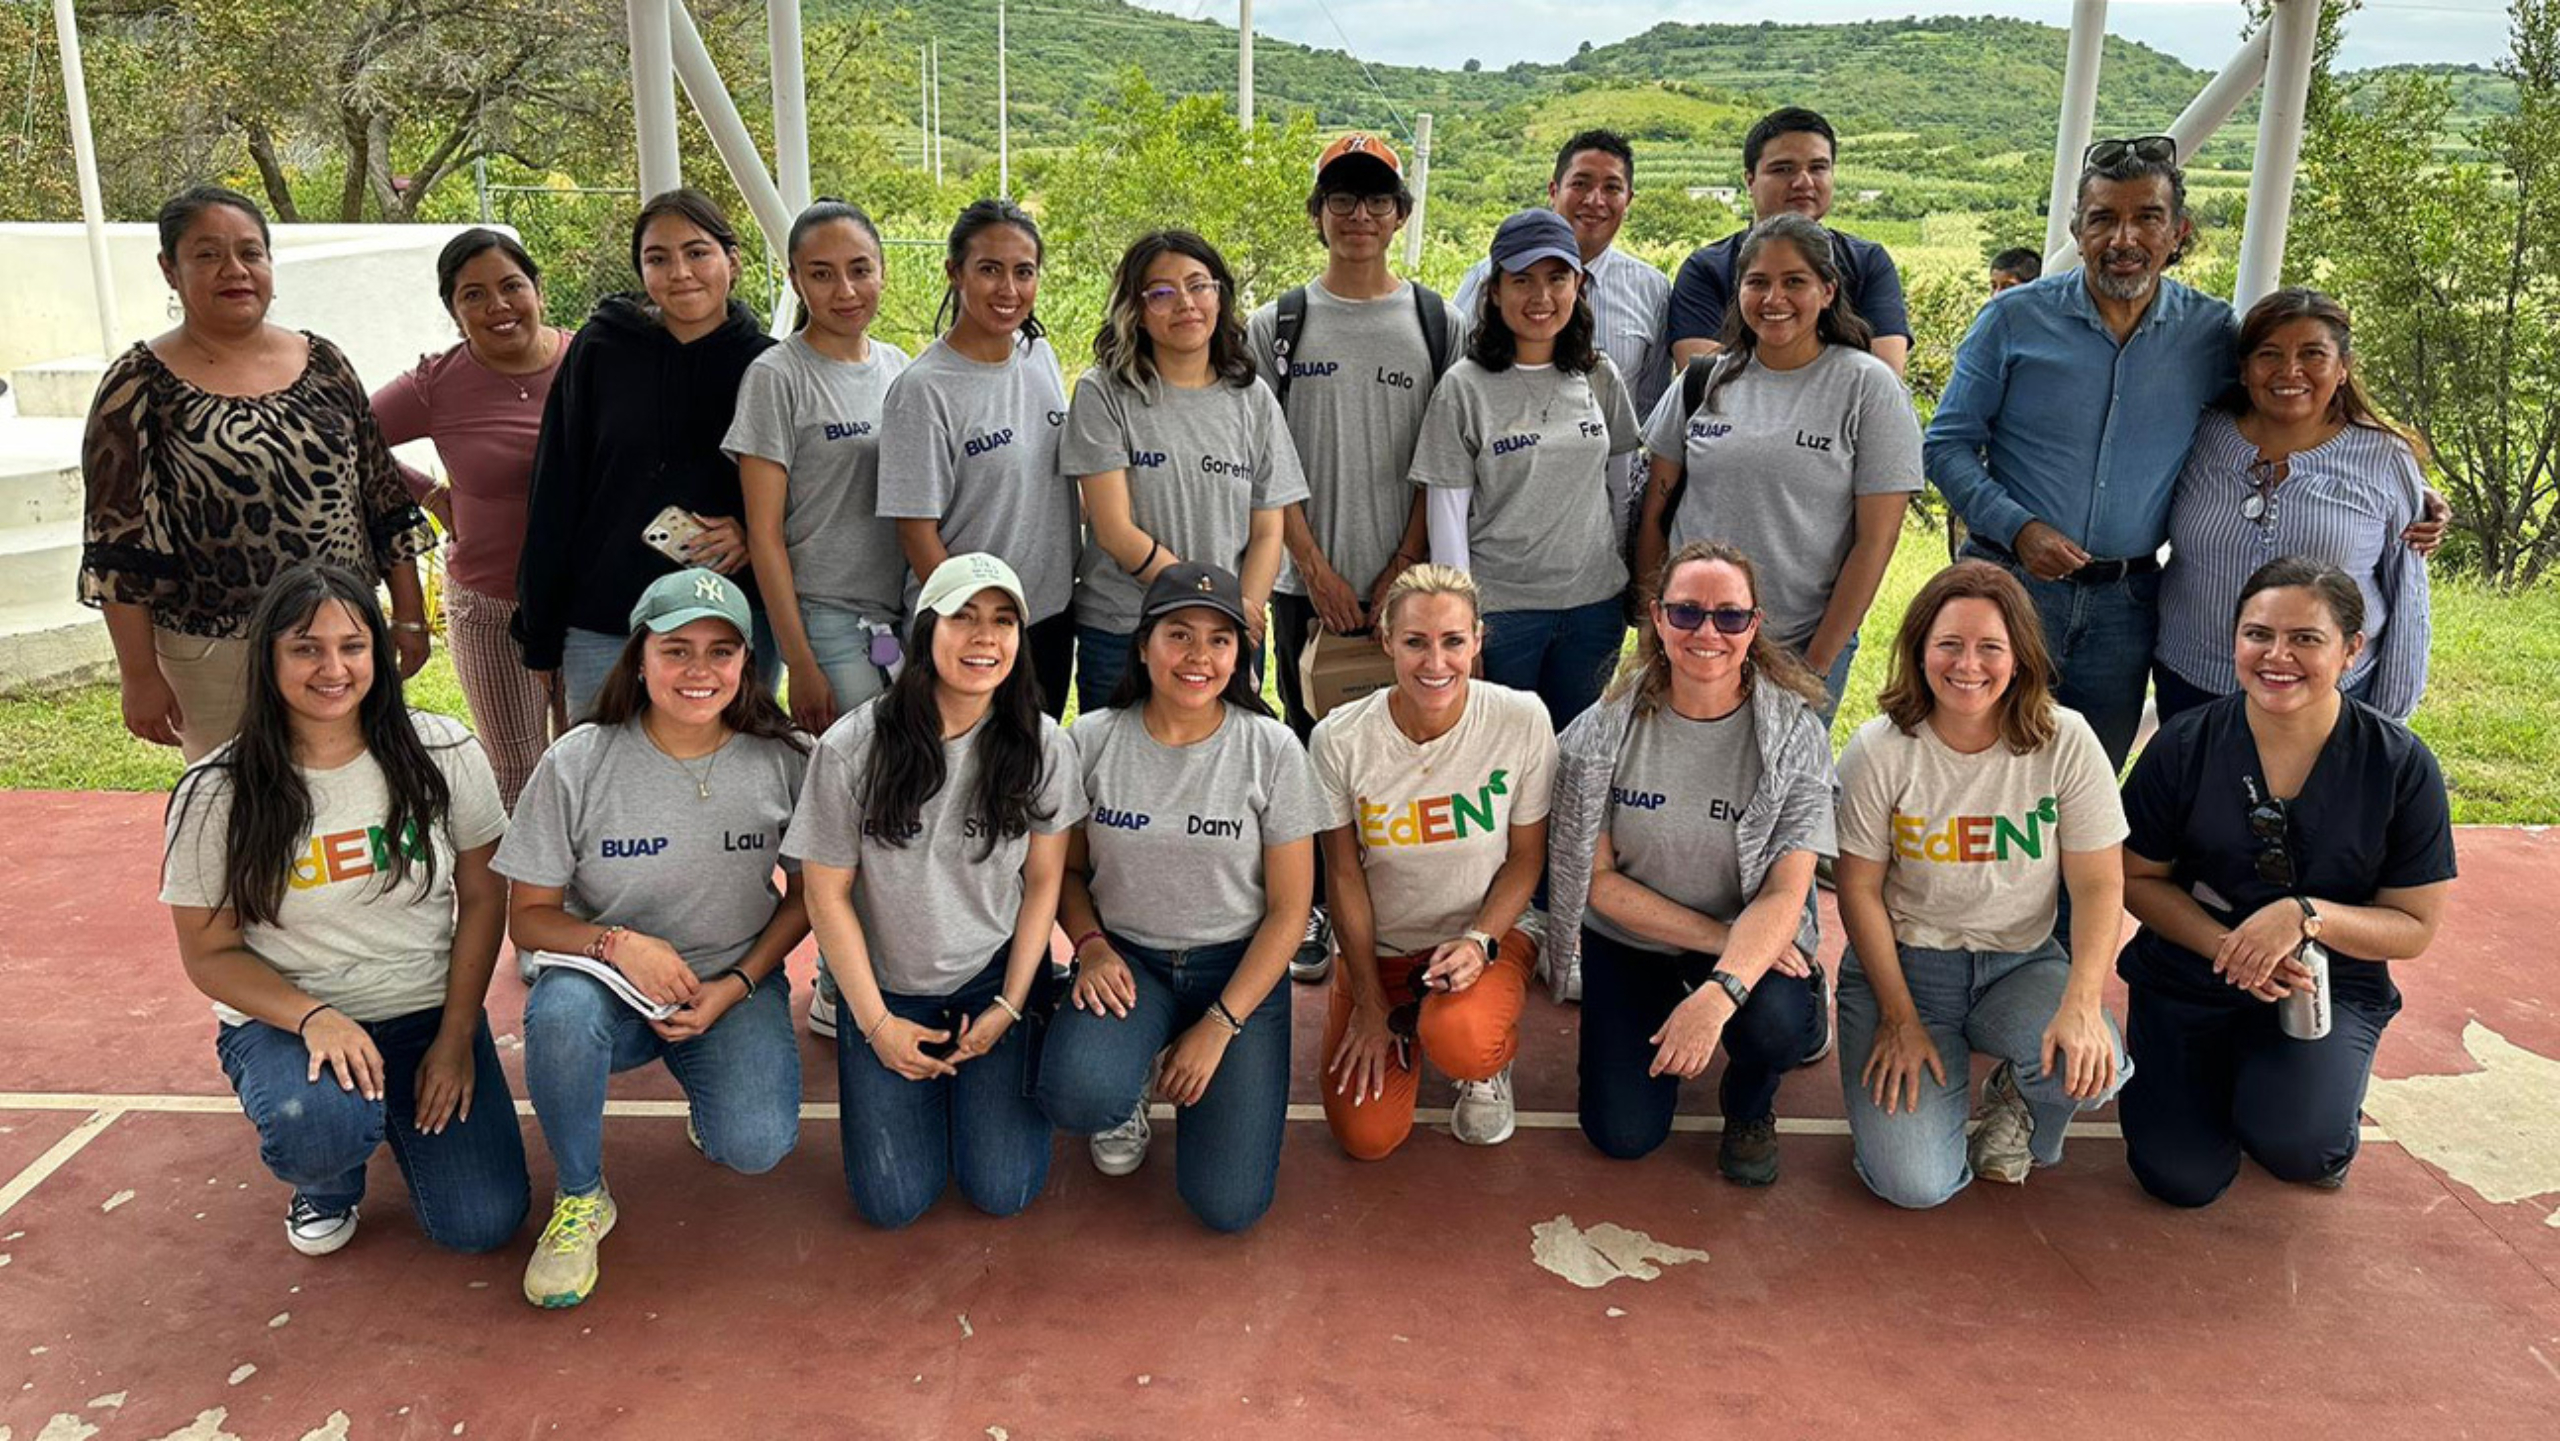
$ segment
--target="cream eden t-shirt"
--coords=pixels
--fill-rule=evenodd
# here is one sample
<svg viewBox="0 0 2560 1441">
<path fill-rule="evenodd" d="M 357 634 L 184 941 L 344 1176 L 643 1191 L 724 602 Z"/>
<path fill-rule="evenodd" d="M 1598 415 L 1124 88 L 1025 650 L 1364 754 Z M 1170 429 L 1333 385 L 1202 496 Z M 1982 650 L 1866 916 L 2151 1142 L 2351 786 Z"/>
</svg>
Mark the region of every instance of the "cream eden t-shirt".
<svg viewBox="0 0 2560 1441">
<path fill-rule="evenodd" d="M 1906 736 L 1885 716 L 1874 717 L 1855 732 L 1839 760 L 1838 839 L 1842 852 L 1886 863 L 1885 900 L 1899 944 L 1934 949 L 2021 952 L 2037 949 L 2053 933 L 2065 851 L 2101 850 L 2122 842 L 2129 832 L 2113 772 L 2090 726 L 2076 711 L 2056 706 L 2056 734 L 2043 748 L 2021 757 L 2002 744 L 1969 756 L 1949 748 L 1925 721 Z"/>
<path fill-rule="evenodd" d="M 1313 732 L 1311 747 L 1329 829 L 1352 826 L 1374 910 L 1379 949 L 1400 955 L 1423 951 L 1459 935 L 1472 921 L 1509 851 L 1509 827 L 1543 821 L 1549 812 L 1557 755 L 1556 739 L 1543 703 L 1533 694 L 1477 680 L 1469 682 L 1464 711 L 1453 729 L 1427 743 L 1412 742 L 1395 724 L 1388 709 L 1392 690 L 1376 692 L 1324 716 Z"/>
</svg>

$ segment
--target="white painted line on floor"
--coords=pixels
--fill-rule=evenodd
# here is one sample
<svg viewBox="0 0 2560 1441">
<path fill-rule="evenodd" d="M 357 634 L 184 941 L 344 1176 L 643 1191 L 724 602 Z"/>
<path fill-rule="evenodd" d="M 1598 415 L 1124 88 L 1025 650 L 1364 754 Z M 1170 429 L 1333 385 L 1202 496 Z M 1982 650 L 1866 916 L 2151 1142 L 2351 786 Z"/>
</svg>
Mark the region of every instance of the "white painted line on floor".
<svg viewBox="0 0 2560 1441">
<path fill-rule="evenodd" d="M 105 1131 L 122 1113 L 120 1109 L 93 1109 L 92 1113 L 0 1189 L 0 1215 L 4 1215 L 15 1205 Z"/>
<path fill-rule="evenodd" d="M 99 1111 L 111 1119 L 114 1113 L 126 1111 L 149 1114 L 239 1114 L 238 1101 L 228 1096 L 87 1093 L 0 1093 L 0 1111 Z M 680 1100 L 613 1100 L 606 1103 L 607 1118 L 682 1118 L 688 1114 L 688 1104 Z M 1779 1118 L 1777 1130 L 1786 1135 L 1846 1136 L 1849 1131 L 1845 1118 Z M 1517 1126 L 1533 1130 L 1577 1130 L 1579 1119 L 1572 1111 L 1523 1111 L 1517 1112 Z M 2067 1134 L 2073 1138 L 2121 1140 L 2122 1128 L 2112 1121 L 2073 1122 Z M 1721 1116 L 1679 1115 L 1673 1121 L 1674 1132 L 1721 1133 L 1724 1124 Z M 1287 1120 L 1299 1123 L 1322 1123 L 1324 1114 L 1320 1104 L 1298 1103 L 1288 1106 Z M 800 1107 L 803 1121 L 837 1120 L 841 1112 L 837 1103 L 812 1103 Z M 1450 1113 L 1446 1108 L 1418 1108 L 1416 1125 L 1446 1126 Z M 2361 1140 L 2369 1144 L 2390 1144 L 2392 1139 L 2381 1127 L 2368 1121 L 2361 1127 Z M 1159 1102 L 1149 1108 L 1153 1120 L 1174 1120 L 1174 1108 Z M 514 1102 L 519 1115 L 531 1116 L 531 1102 L 521 1099 Z M 14 1201 L 16 1192 L 0 1192 Z"/>
</svg>

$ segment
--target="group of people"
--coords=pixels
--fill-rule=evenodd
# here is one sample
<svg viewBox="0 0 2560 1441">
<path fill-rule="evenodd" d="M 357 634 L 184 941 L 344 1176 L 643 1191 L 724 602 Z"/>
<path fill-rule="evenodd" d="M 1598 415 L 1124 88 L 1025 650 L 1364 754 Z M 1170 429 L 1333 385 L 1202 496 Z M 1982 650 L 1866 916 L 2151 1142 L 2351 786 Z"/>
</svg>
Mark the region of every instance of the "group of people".
<svg viewBox="0 0 2560 1441">
<path fill-rule="evenodd" d="M 1884 247 L 1827 226 L 1837 139 L 1818 115 L 1788 108 L 1753 126 L 1742 157 L 1757 220 L 1664 275 L 1612 246 L 1634 196 L 1634 151 L 1607 130 L 1565 142 L 1543 207 L 1506 218 L 1452 302 L 1388 268 L 1412 199 L 1389 141 L 1351 134 L 1324 149 L 1306 204 L 1325 268 L 1249 314 L 1216 247 L 1181 229 L 1133 242 L 1073 388 L 1036 312 L 1044 251 L 1030 214 L 980 200 L 952 226 L 936 337 L 913 356 L 870 334 L 885 282 L 880 235 L 857 206 L 820 201 L 787 242 L 802 327 L 777 342 L 736 298 L 737 236 L 697 191 L 650 198 L 630 233 L 639 292 L 608 297 L 574 334 L 548 323 L 535 259 L 496 230 L 457 235 L 436 276 L 462 341 L 367 397 L 327 340 L 271 326 L 266 221 L 245 196 L 199 187 L 163 208 L 160 249 L 182 322 L 111 364 L 89 425 L 83 597 L 106 609 L 133 732 L 184 748 L 162 879 L 189 977 L 216 1003 L 220 1058 L 290 1199 L 289 1242 L 320 1255 L 353 1235 L 367 1156 L 388 1141 L 432 1240 L 466 1250 L 507 1245 L 530 1205 L 524 1150 L 482 1006 L 504 939 L 528 976 L 523 1077 L 558 1179 L 524 1292 L 545 1307 L 582 1301 L 617 1213 L 602 1168 L 609 1076 L 662 1061 L 685 1090 L 693 1145 L 741 1173 L 774 1167 L 800 1138 L 800 1067 L 783 959 L 813 933 L 821 960 L 809 1024 L 836 1048 L 845 1181 L 866 1222 L 905 1226 L 951 1188 L 995 1216 L 1033 1202 L 1063 1129 L 1115 1176 L 1144 1162 L 1152 1097 L 1178 1108 L 1177 1190 L 1207 1227 L 1244 1230 L 1273 1203 L 1291 1078 L 1289 978 L 1330 984 L 1319 1076 L 1328 1128 L 1349 1155 L 1383 1159 L 1410 1135 L 1425 1062 L 1457 1082 L 1456 1139 L 1501 1143 L 1529 987 L 1579 1003 L 1580 1126 L 1606 1155 L 1641 1157 L 1668 1138 L 1680 1087 L 1722 1054 L 1720 1172 L 1740 1185 L 1774 1181 L 1781 1077 L 1837 1051 L 1859 1175 L 1887 1201 L 1917 1207 L 2057 1161 L 2072 1115 L 2117 1100 L 2139 1183 L 2181 1206 L 2211 1202 L 2250 1154 L 2283 1179 L 2333 1186 L 2346 1174 L 2374 1046 L 2399 1001 L 2386 964 L 2424 952 L 2455 868 L 2442 777 L 2406 722 L 2426 677 L 2426 567 L 2444 519 L 2411 446 L 2363 397 L 2344 311 L 2308 290 L 2274 294 L 2246 317 L 2165 277 L 2192 234 L 2173 145 L 2151 136 L 2091 146 L 2071 222 L 2082 264 L 1999 292 L 1976 321 L 1925 436 L 1899 380 L 1910 331 Z M 1969 539 L 1900 616 L 1880 707 L 1835 761 L 1830 734 L 1865 620 L 1924 477 L 1950 500 Z M 406 708 L 400 683 L 427 659 L 424 509 L 446 529 L 445 628 L 478 730 Z M 1301 654 L 1366 636 L 1393 680 L 1316 716 Z M 2337 1020 L 2317 1041 L 2284 1034 L 2273 1002 L 2319 986 Z M 1848 945 L 1833 978 L 1817 958 L 1817 870 L 1834 882 Z M 405 470 L 388 447 L 432 438 L 450 479 Z M 2124 1028 L 2100 1004 L 2110 962 L 2131 987 Z M 2117 784 L 2152 692 L 2163 727 Z M 1997 1062 L 1975 1111 L 1971 1055 Z"/>
</svg>

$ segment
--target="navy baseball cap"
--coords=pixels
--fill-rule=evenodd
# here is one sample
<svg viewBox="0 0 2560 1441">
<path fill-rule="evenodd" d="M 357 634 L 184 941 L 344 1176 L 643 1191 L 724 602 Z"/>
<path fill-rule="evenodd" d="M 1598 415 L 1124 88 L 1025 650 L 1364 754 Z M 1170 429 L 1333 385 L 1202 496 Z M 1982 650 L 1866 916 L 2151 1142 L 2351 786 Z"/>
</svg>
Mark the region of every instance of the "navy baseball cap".
<svg viewBox="0 0 2560 1441">
<path fill-rule="evenodd" d="M 1490 249 L 1490 261 L 1499 272 L 1521 272 L 1541 259 L 1554 258 L 1561 260 L 1578 273 L 1585 270 L 1578 243 L 1570 224 L 1552 209 L 1540 208 L 1518 211 L 1504 220 L 1496 230 Z"/>
</svg>

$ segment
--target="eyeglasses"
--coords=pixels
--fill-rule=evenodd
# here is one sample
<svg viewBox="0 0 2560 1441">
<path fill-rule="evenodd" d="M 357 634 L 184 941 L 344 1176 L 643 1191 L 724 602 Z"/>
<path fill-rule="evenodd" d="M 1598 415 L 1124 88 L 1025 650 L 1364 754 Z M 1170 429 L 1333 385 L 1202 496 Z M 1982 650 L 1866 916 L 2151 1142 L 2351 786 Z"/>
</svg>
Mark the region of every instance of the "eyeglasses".
<svg viewBox="0 0 2560 1441">
<path fill-rule="evenodd" d="M 2107 169 L 2122 164 L 2129 158 L 2148 164 L 2177 164 L 2177 143 L 2173 137 L 2157 134 L 2142 137 L 2101 139 L 2088 146 L 2083 157 L 2083 169 Z"/>
<path fill-rule="evenodd" d="M 1382 218 L 1396 211 L 1398 197 L 1391 193 L 1362 196 L 1343 192 L 1334 192 L 1324 196 L 1323 207 L 1326 212 L 1337 217 L 1347 217 L 1362 209 L 1372 218 Z"/>
<path fill-rule="evenodd" d="M 2274 525 L 2276 513 L 2275 488 L 2286 475 L 2286 463 L 2281 460 L 2270 460 L 2263 457 L 2251 462 L 2247 469 L 2251 493 L 2243 498 L 2240 508 L 2243 518 L 2256 523 L 2263 529 Z"/>
<path fill-rule="evenodd" d="M 1178 298 L 1187 296 L 1197 308 L 1203 311 L 1213 311 L 1219 308 L 1219 299 L 1224 289 L 1223 283 L 1213 278 L 1199 276 L 1184 286 L 1160 285 L 1143 290 L 1139 297 L 1150 313 L 1160 315 L 1171 312 Z"/>
<path fill-rule="evenodd" d="M 1703 625 L 1711 625 L 1719 634 L 1738 635 L 1749 629 L 1761 615 L 1759 608 L 1723 607 L 1708 607 L 1688 602 L 1669 602 L 1659 604 L 1664 620 L 1674 629 L 1684 632 L 1695 632 Z"/>
<path fill-rule="evenodd" d="M 2284 801 L 2270 797 L 2257 800 L 2246 814 L 2250 831 L 2259 848 L 2255 863 L 2259 880 L 2291 893 L 2296 885 L 2296 872 L 2288 851 L 2289 811 Z M 2252 797 L 2256 794 L 2254 780 L 2250 786 Z"/>
</svg>

